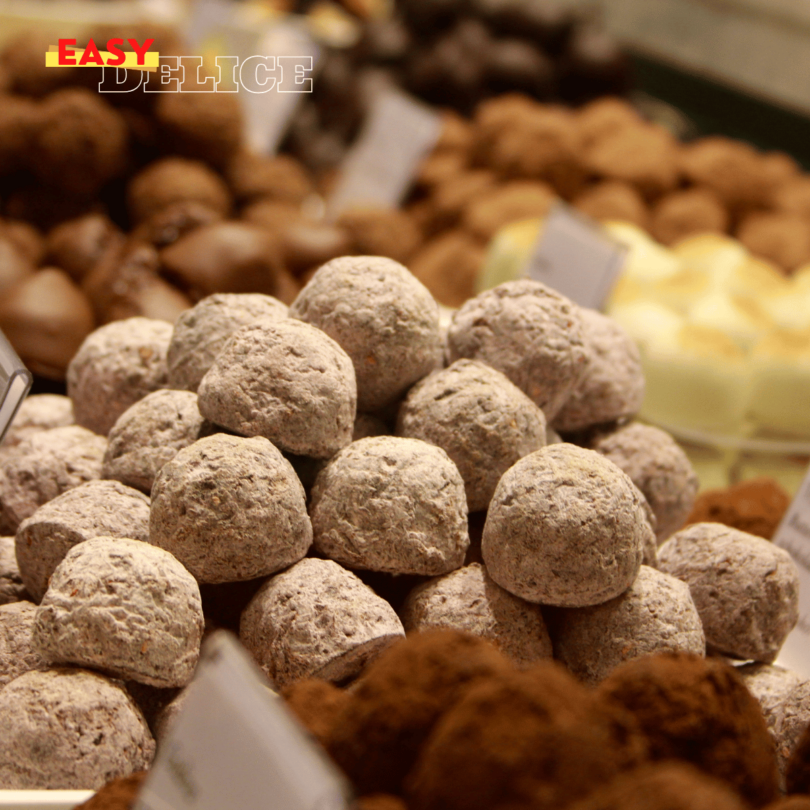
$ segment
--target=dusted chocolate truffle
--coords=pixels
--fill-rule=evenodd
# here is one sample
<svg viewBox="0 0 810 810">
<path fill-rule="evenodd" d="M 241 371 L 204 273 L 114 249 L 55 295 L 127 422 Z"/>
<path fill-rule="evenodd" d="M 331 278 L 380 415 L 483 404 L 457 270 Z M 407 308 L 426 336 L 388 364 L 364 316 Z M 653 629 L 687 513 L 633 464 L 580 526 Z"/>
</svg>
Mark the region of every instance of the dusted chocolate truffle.
<svg viewBox="0 0 810 810">
<path fill-rule="evenodd" d="M 122 238 L 121 232 L 106 215 L 94 213 L 60 224 L 50 231 L 47 240 L 47 250 L 49 258 L 54 264 L 67 272 L 76 281 L 81 281 L 90 271 L 106 252 Z"/>
<path fill-rule="evenodd" d="M 8 235 L 0 231 L 0 292 L 5 293 L 9 289 L 13 289 L 15 285 L 33 275 L 35 268 L 31 260 Z"/>
<path fill-rule="evenodd" d="M 644 121 L 632 106 L 626 101 L 617 97 L 603 97 L 590 102 L 582 107 L 577 114 L 577 123 L 580 134 L 585 146 L 589 146 L 626 128 L 635 128 Z"/>
<path fill-rule="evenodd" d="M 25 600 L 29 597 L 22 580 L 16 558 L 14 537 L 0 537 L 0 606 Z"/>
<path fill-rule="evenodd" d="M 382 436 L 355 441 L 331 460 L 317 478 L 312 493 L 310 506 L 315 550 L 347 567 L 399 574 L 438 575 L 462 566 L 469 541 L 467 526 L 467 507 L 461 475 L 444 450 L 419 440 Z"/>
<path fill-rule="evenodd" d="M 490 505 L 482 538 L 483 560 L 491 577 L 510 592 L 529 601 L 564 607 L 582 607 L 599 604 L 620 595 L 632 585 L 641 564 L 643 548 L 652 531 L 646 517 L 643 497 L 626 474 L 605 458 L 594 452 L 564 443 L 549 446 L 524 457 L 502 476 Z"/>
<path fill-rule="evenodd" d="M 237 199 L 244 201 L 264 196 L 300 205 L 314 190 L 313 185 L 303 166 L 293 158 L 287 155 L 268 157 L 247 152 L 238 152 L 229 163 L 226 173 L 229 183 Z"/>
<path fill-rule="evenodd" d="M 82 74 L 78 67 L 65 66 L 56 70 L 47 68 L 43 55 L 53 43 L 52 38 L 46 30 L 36 30 L 32 25 L 5 43 L 0 58 L 6 81 L 12 92 L 35 97 L 42 97 L 68 84 L 75 83 Z"/>
<path fill-rule="evenodd" d="M 788 272 L 793 271 L 810 260 L 810 222 L 798 215 L 775 212 L 757 212 L 751 214 L 740 223 L 736 235 L 740 243 L 755 255 L 772 261 Z"/>
<path fill-rule="evenodd" d="M 353 678 L 374 658 L 397 638 L 404 635 L 401 623 L 388 603 L 378 596 L 355 575 L 330 560 L 305 559 L 265 583 L 242 614 L 239 637 L 275 685 L 282 687 L 302 678 L 313 677 L 339 682 Z"/>
<path fill-rule="evenodd" d="M 807 793 L 810 789 L 810 749 L 810 734 L 808 730 L 810 726 L 805 726 L 792 752 L 786 770 L 786 784 L 788 793 Z M 810 805 L 810 796 L 801 797 L 807 805 L 798 805 L 794 808 L 786 806 L 778 810 L 807 810 Z M 798 800 L 799 796 L 793 799 Z"/>
<path fill-rule="evenodd" d="M 0 223 L 0 233 L 12 242 L 27 259 L 36 265 L 41 264 L 46 254 L 46 247 L 45 240 L 40 230 L 30 223 L 19 220 L 7 220 Z"/>
<path fill-rule="evenodd" d="M 735 669 L 749 690 L 759 702 L 771 733 L 775 736 L 777 722 L 788 694 L 802 682 L 802 678 L 794 672 L 775 665 L 756 663 L 749 663 Z"/>
<path fill-rule="evenodd" d="M 85 802 L 77 806 L 76 810 L 131 810 L 148 772 L 144 770 L 125 777 L 114 779 L 106 784 Z"/>
<path fill-rule="evenodd" d="M 340 713 L 351 699 L 348 692 L 335 686 L 328 681 L 317 678 L 310 678 L 296 681 L 282 690 L 281 694 L 290 710 L 309 733 L 324 746 L 330 738 Z"/>
<path fill-rule="evenodd" d="M 296 277 L 313 271 L 334 257 L 352 253 L 352 238 L 343 228 L 324 222 L 311 222 L 302 220 L 293 223 L 279 235 L 285 264 Z"/>
<path fill-rule="evenodd" d="M 353 208 L 341 214 L 337 221 L 338 226 L 344 229 L 349 235 L 353 243 L 352 253 L 364 256 L 383 256 L 398 262 L 407 262 L 422 242 L 422 236 L 417 226 L 405 212 L 392 209 L 367 209 Z"/>
<path fill-rule="evenodd" d="M 798 572 L 788 552 L 763 539 L 719 524 L 703 523 L 690 526 L 673 535 L 658 551 L 658 565 L 661 570 L 685 581 L 689 586 L 704 627 L 708 649 L 717 653 L 769 663 L 774 661 L 785 639 L 798 621 Z"/>
<path fill-rule="evenodd" d="M 76 423 L 105 436 L 122 413 L 147 394 L 166 385 L 167 375 L 167 352 L 172 333 L 171 324 L 159 320 L 138 317 L 114 322 L 101 327 L 89 335 L 71 361 L 67 373 L 67 392 L 73 402 Z"/>
<path fill-rule="evenodd" d="M 47 668 L 46 662 L 34 646 L 32 634 L 37 608 L 32 602 L 20 601 L 9 604 L 0 605 L 0 690 L 13 679 L 28 671 Z"/>
<path fill-rule="evenodd" d="M 72 547 L 95 537 L 123 537 L 145 541 L 149 540 L 149 499 L 141 493 L 114 481 L 101 480 L 87 482 L 71 489 L 39 507 L 35 513 L 21 523 L 16 536 L 16 554 L 22 578 L 29 592 L 38 603 L 44 596 L 54 570 Z"/>
<path fill-rule="evenodd" d="M 577 197 L 573 203 L 574 207 L 596 220 L 617 220 L 630 222 L 641 228 L 646 228 L 649 220 L 649 212 L 642 196 L 632 185 L 619 181 L 604 181 L 595 185 Z"/>
<path fill-rule="evenodd" d="M 773 198 L 773 205 L 779 211 L 800 216 L 806 219 L 810 217 L 810 176 L 802 175 L 789 180 L 775 190 Z"/>
<path fill-rule="evenodd" d="M 262 437 L 248 438 L 217 434 L 200 440 L 178 452 L 160 471 L 153 485 L 150 521 L 150 542 L 173 553 L 199 581 L 211 583 L 247 580 L 268 575 L 301 559 L 310 547 L 312 536 L 303 487 L 290 464 L 272 444 Z"/>
<path fill-rule="evenodd" d="M 20 405 L 12 423 L 9 427 L 3 442 L 3 447 L 13 447 L 40 431 L 56 427 L 62 427 L 74 424 L 72 401 L 67 396 L 55 394 L 36 394 L 27 396 Z"/>
<path fill-rule="evenodd" d="M 799 760 L 804 756 L 799 750 L 799 746 L 810 724 L 810 681 L 803 680 L 785 695 L 776 713 L 776 721 L 773 727 L 773 732 L 776 743 L 776 751 L 780 770 L 784 775 L 791 764 L 793 772 L 789 781 L 794 782 L 797 776 L 796 771 Z"/>
<path fill-rule="evenodd" d="M 1 94 L 0 99 L 0 172 L 5 173 L 17 170 L 28 163 L 30 140 L 37 122 L 38 107 L 30 100 L 11 95 Z M 58 71 L 48 71 L 53 74 Z"/>
<path fill-rule="evenodd" d="M 198 391 L 199 410 L 204 417 L 242 435 L 266 437 L 287 452 L 319 458 L 329 458 L 351 442 L 357 399 L 354 369 L 350 358 L 333 339 L 324 332 L 300 321 L 289 319 L 275 321 L 265 318 L 242 327 L 235 332 L 200 383 Z"/>
<path fill-rule="evenodd" d="M 168 205 L 159 209 L 136 227 L 131 234 L 132 240 L 150 242 L 157 250 L 167 247 L 194 229 L 223 220 L 222 212 L 215 210 L 205 203 L 192 200 L 183 200 Z"/>
<path fill-rule="evenodd" d="M 458 307 L 475 295 L 475 285 L 485 259 L 485 251 L 477 240 L 460 230 L 447 232 L 426 243 L 416 254 L 410 262 L 410 270 L 419 281 L 424 284 L 438 302 L 448 307 Z"/>
<path fill-rule="evenodd" d="M 548 213 L 556 199 L 554 190 L 544 183 L 534 181 L 514 180 L 478 197 L 471 198 L 462 215 L 462 225 L 474 236 L 484 241 L 488 241 L 504 226 L 521 219 L 543 217 Z"/>
<path fill-rule="evenodd" d="M 546 421 L 542 411 L 501 373 L 481 362 L 473 360 L 458 360 L 448 368 L 431 374 L 411 389 L 399 409 L 397 435 L 423 440 L 442 448 L 458 468 L 464 482 L 469 511 L 485 510 L 502 475 L 520 458 L 545 446 Z"/>
<path fill-rule="evenodd" d="M 652 212 L 651 233 L 660 242 L 669 246 L 688 236 L 705 232 L 726 233 L 730 224 L 730 218 L 727 210 L 717 195 L 708 188 L 694 188 L 674 192 L 660 199 Z"/>
<path fill-rule="evenodd" d="M 475 169 L 452 176 L 440 184 L 433 190 L 430 200 L 434 220 L 438 219 L 441 225 L 448 226 L 455 225 L 458 221 L 471 199 L 487 194 L 496 189 L 497 177 L 495 173 L 486 169 Z"/>
<path fill-rule="evenodd" d="M 150 764 L 154 754 L 155 744 L 143 716 L 123 687 L 98 674 L 83 669 L 57 669 L 49 671 L 25 673 L 0 690 L 0 725 L 5 731 L 0 737 L 0 785 L 10 790 L 43 789 L 77 790 L 97 789 L 113 778 L 144 769 Z"/>
</svg>

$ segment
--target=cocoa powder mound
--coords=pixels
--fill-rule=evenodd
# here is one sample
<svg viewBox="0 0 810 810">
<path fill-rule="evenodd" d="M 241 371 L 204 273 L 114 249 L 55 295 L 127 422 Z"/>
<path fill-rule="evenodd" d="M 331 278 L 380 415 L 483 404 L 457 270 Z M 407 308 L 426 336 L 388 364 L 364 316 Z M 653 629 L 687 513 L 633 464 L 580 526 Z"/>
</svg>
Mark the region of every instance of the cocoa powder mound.
<svg viewBox="0 0 810 810">
<path fill-rule="evenodd" d="M 661 653 L 632 661 L 617 668 L 597 689 L 597 694 L 632 712 L 649 742 L 651 757 L 655 760 L 682 759 L 732 786 L 755 807 L 761 807 L 778 798 L 778 779 L 774 745 L 760 706 L 731 667 L 719 659 L 706 659 L 687 653 Z"/>
<path fill-rule="evenodd" d="M 112 780 L 105 785 L 89 799 L 77 807 L 76 810 L 131 810 L 135 803 L 142 785 L 147 775 L 148 771 L 139 771 L 128 776 Z"/>
<path fill-rule="evenodd" d="M 810 794 L 810 726 L 807 727 L 800 738 L 788 761 L 785 778 L 788 793 Z"/>
<path fill-rule="evenodd" d="M 686 525 L 703 522 L 711 522 L 720 523 L 768 539 L 772 538 L 790 504 L 790 497 L 775 480 L 767 477 L 760 477 L 738 483 L 726 488 L 705 491 L 697 497 L 692 511 L 687 520 Z"/>
<path fill-rule="evenodd" d="M 311 735 L 322 745 L 326 745 L 334 729 L 337 718 L 349 701 L 348 693 L 327 681 L 316 678 L 308 678 L 296 682 L 281 690 L 281 696 L 285 699 L 287 707 Z"/>
<path fill-rule="evenodd" d="M 436 722 L 460 697 L 474 683 L 511 670 L 512 666 L 489 642 L 459 631 L 442 629 L 418 633 L 394 644 L 369 666 L 337 718 L 327 749 L 353 782 L 358 794 L 385 793 L 401 795 L 402 784 Z"/>
</svg>

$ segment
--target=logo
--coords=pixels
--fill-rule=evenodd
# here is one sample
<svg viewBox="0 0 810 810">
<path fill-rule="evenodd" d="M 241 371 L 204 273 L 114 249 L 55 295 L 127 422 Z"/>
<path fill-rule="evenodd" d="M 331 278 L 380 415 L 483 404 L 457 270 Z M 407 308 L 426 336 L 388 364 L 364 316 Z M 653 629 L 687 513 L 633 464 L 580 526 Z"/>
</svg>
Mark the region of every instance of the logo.
<svg viewBox="0 0 810 810">
<path fill-rule="evenodd" d="M 133 51 L 123 51 L 124 38 L 113 38 L 107 41 L 105 51 L 100 50 L 93 39 L 89 40 L 86 46 L 77 50 L 77 39 L 59 39 L 57 47 L 52 46 L 45 55 L 47 67 L 64 67 L 68 66 L 91 67 L 129 68 L 150 71 L 157 71 L 159 64 L 159 53 L 148 51 L 155 39 L 146 39 L 142 45 L 132 38 L 126 40 Z"/>
</svg>

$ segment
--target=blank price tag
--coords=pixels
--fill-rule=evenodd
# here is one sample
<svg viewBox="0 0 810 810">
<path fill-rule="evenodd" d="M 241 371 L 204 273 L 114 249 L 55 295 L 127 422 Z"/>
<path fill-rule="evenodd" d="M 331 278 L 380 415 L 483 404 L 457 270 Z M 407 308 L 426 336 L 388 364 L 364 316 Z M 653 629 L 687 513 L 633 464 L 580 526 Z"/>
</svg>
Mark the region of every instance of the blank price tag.
<svg viewBox="0 0 810 810">
<path fill-rule="evenodd" d="M 211 636 L 205 644 L 194 681 L 183 708 L 163 743 L 135 806 L 135 810 L 222 810 L 229 807 L 244 810 L 346 810 L 349 806 L 349 791 L 346 783 L 329 761 L 309 740 L 278 698 L 272 695 L 250 657 L 230 634 L 220 631 Z"/>
<path fill-rule="evenodd" d="M 0 441 L 1 443 L 20 406 L 31 388 L 33 379 L 31 374 L 23 364 L 4 334 L 0 331 Z"/>
<path fill-rule="evenodd" d="M 373 104 L 359 138 L 343 164 L 340 178 L 328 204 L 328 214 L 333 219 L 350 207 L 359 206 L 382 208 L 398 207 L 413 182 L 421 161 L 433 150 L 440 136 L 442 125 L 440 116 L 424 104 L 399 91 L 390 90 L 380 94 Z"/>
<path fill-rule="evenodd" d="M 613 238 L 597 224 L 565 204 L 558 203 L 551 210 L 529 261 L 527 272 L 528 277 L 547 285 L 584 307 L 599 309 L 603 306 L 622 269 L 627 252 L 627 247 Z"/>
</svg>

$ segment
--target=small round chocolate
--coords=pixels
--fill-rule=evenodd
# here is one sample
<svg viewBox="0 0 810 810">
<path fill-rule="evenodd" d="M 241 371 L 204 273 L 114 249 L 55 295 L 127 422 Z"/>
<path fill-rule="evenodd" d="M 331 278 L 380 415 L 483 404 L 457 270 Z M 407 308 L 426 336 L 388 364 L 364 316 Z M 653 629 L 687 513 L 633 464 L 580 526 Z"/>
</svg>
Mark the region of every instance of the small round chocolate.
<svg viewBox="0 0 810 810">
<path fill-rule="evenodd" d="M 39 507 L 35 513 L 20 524 L 16 537 L 16 555 L 23 581 L 35 601 L 39 602 L 45 593 L 54 570 L 72 547 L 98 536 L 123 537 L 145 541 L 149 540 L 149 499 L 141 493 L 116 481 L 101 480 L 87 482 L 71 489 Z"/>
<path fill-rule="evenodd" d="M 57 226 L 49 232 L 47 239 L 47 251 L 50 261 L 68 273 L 75 281 L 80 282 L 90 271 L 106 252 L 122 239 L 122 233 L 105 214 L 91 213 L 77 219 L 69 220 Z"/>
<path fill-rule="evenodd" d="M 619 181 L 603 181 L 590 188 L 577 197 L 573 203 L 574 207 L 583 213 L 597 220 L 618 220 L 630 222 L 641 228 L 646 228 L 649 220 L 649 213 L 643 197 L 632 185 Z"/>
<path fill-rule="evenodd" d="M 264 197 L 300 204 L 314 191 L 313 184 L 302 164 L 288 155 L 280 155 L 269 157 L 248 152 L 239 152 L 231 159 L 226 172 L 229 183 L 237 199 L 241 202 Z"/>
<path fill-rule="evenodd" d="M 357 440 L 331 460 L 317 478 L 311 496 L 310 512 L 312 519 L 315 550 L 347 567 L 398 574 L 440 575 L 461 567 L 469 542 L 464 484 L 458 470 L 443 449 L 415 439 L 382 436 Z"/>
<path fill-rule="evenodd" d="M 653 532 L 646 518 L 644 499 L 627 475 L 598 453 L 563 443 L 546 447 L 523 458 L 503 475 L 492 499 L 483 532 L 482 555 L 490 576 L 502 587 L 528 601 L 564 607 L 582 607 L 600 604 L 620 595 L 632 585 L 641 564 L 644 545 Z"/>
<path fill-rule="evenodd" d="M 15 539 L 12 535 L 7 537 L 0 537 L 0 606 L 26 600 L 30 597 L 23 583 L 16 558 L 15 547 Z"/>
<path fill-rule="evenodd" d="M 552 187 L 542 182 L 529 180 L 514 180 L 496 187 L 490 191 L 470 199 L 462 215 L 462 226 L 478 239 L 489 242 L 501 228 L 513 222 L 523 219 L 545 217 L 549 212 L 557 197 Z"/>
<path fill-rule="evenodd" d="M 702 621 L 709 651 L 733 657 L 771 663 L 775 660 L 786 637 L 798 621 L 798 571 L 788 552 L 759 537 L 717 523 L 700 523 L 688 527 L 673 535 L 658 551 L 659 569 L 688 583 Z"/>
<path fill-rule="evenodd" d="M 198 386 L 199 410 L 206 419 L 242 435 L 266 437 L 283 450 L 291 453 L 328 459 L 351 442 L 357 399 L 354 369 L 350 358 L 334 340 L 321 330 L 300 321 L 289 319 L 275 321 L 265 318 L 242 327 L 234 333 Z"/>
<path fill-rule="evenodd" d="M 269 441 L 261 437 L 247 438 L 218 434 L 200 440 L 178 452 L 160 471 L 153 485 L 150 521 L 150 542 L 173 553 L 202 584 L 247 580 L 269 575 L 298 561 L 306 554 L 312 541 L 312 530 L 306 507 L 304 490 L 291 465 Z"/>
<path fill-rule="evenodd" d="M 706 232 L 726 233 L 730 224 L 730 217 L 728 211 L 716 194 L 707 188 L 693 188 L 674 192 L 662 198 L 656 205 L 653 211 L 650 232 L 661 243 L 671 245 L 689 236 Z"/>
<path fill-rule="evenodd" d="M 68 396 L 57 394 L 35 394 L 27 397 L 21 404 L 9 428 L 3 441 L 3 447 L 14 447 L 37 432 L 51 428 L 68 426 L 74 424 L 73 409 L 72 403 Z"/>
<path fill-rule="evenodd" d="M 34 645 L 32 634 L 37 608 L 32 602 L 19 601 L 9 604 L 0 605 L 0 690 L 11 681 L 25 672 L 47 668 L 47 664 Z"/>
<path fill-rule="evenodd" d="M 3 93 L 0 108 L 0 170 L 4 174 L 11 172 L 27 165 L 30 157 L 29 149 L 31 136 L 36 128 L 39 108 L 37 104 L 28 99 Z M 57 71 L 48 71 L 52 74 Z"/>
<path fill-rule="evenodd" d="M 475 295 L 475 285 L 485 260 L 485 251 L 477 240 L 460 230 L 454 230 L 443 233 L 425 244 L 410 261 L 410 268 L 415 277 L 425 285 L 440 305 L 451 307 L 458 307 Z"/>
<path fill-rule="evenodd" d="M 810 724 L 810 681 L 803 680 L 786 694 L 776 712 L 776 719 L 772 730 L 776 741 L 776 751 L 780 771 L 783 775 L 787 771 L 789 760 L 794 759 L 800 742 Z"/>
<path fill-rule="evenodd" d="M 378 596 L 355 575 L 330 560 L 306 559 L 265 583 L 243 613 L 240 626 L 240 639 L 275 685 L 279 688 L 306 677 L 317 677 L 331 681 L 340 682 L 353 678 L 391 643 L 404 635 L 402 625 L 390 605 Z"/>
<path fill-rule="evenodd" d="M 791 213 L 755 211 L 744 218 L 737 228 L 736 236 L 740 243 L 756 256 L 771 260 L 789 273 L 810 261 L 810 224 L 804 217 Z"/>
</svg>

